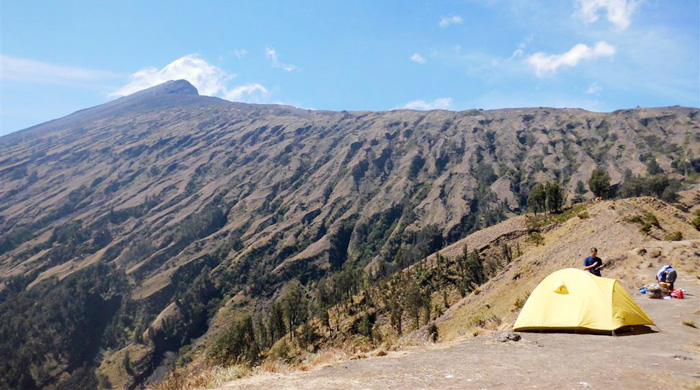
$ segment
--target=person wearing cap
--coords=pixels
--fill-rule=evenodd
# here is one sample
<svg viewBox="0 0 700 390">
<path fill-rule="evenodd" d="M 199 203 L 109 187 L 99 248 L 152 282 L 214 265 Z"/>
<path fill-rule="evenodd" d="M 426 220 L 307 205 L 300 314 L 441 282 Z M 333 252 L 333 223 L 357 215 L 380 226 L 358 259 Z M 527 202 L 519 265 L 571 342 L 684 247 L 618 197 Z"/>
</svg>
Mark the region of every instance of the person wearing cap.
<svg viewBox="0 0 700 390">
<path fill-rule="evenodd" d="M 584 265 L 583 269 L 599 277 L 601 276 L 600 269 L 604 268 L 602 261 L 597 255 L 597 248 L 593 247 L 595 248 L 591 248 L 591 255 L 584 259 Z"/>
</svg>

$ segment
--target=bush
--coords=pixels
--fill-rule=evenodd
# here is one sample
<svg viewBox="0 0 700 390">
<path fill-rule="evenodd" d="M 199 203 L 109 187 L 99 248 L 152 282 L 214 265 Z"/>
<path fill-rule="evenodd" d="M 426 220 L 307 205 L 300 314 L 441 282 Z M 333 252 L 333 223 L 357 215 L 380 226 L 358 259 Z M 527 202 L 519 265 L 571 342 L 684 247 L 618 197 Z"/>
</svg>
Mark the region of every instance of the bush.
<svg viewBox="0 0 700 390">
<path fill-rule="evenodd" d="M 633 216 L 629 216 L 622 219 L 626 222 L 631 223 L 644 224 L 644 221 L 641 216 L 637 215 Z"/>
<path fill-rule="evenodd" d="M 680 241 L 683 239 L 683 235 L 682 232 L 678 231 L 674 231 L 676 232 L 668 233 L 664 236 L 664 240 L 669 241 Z"/>
<path fill-rule="evenodd" d="M 526 298 L 518 298 L 514 303 L 514 307 L 517 309 L 522 309 L 526 301 Z"/>
<path fill-rule="evenodd" d="M 693 225 L 696 229 L 700 231 L 700 215 L 699 217 L 695 217 L 692 221 L 691 219 L 691 225 Z"/>
<path fill-rule="evenodd" d="M 630 216 L 623 219 L 625 222 L 638 224 L 641 225 L 640 232 L 647 235 L 651 232 L 652 227 L 660 228 L 660 224 L 657 218 L 653 213 L 646 212 L 641 215 Z"/>
<path fill-rule="evenodd" d="M 428 333 L 429 339 L 433 342 L 437 342 L 439 336 L 438 332 L 438 328 L 435 323 L 431 323 L 428 329 Z"/>
<path fill-rule="evenodd" d="M 589 218 L 589 215 L 587 211 L 584 211 L 580 213 L 577 215 L 580 219 L 585 219 Z"/>
<path fill-rule="evenodd" d="M 543 245 L 544 243 L 544 237 L 539 233 L 535 232 L 528 234 L 528 240 L 536 245 Z"/>
<path fill-rule="evenodd" d="M 647 212 L 646 211 L 643 215 L 644 219 L 653 226 L 660 227 L 660 224 L 657 218 L 654 214 Z"/>
</svg>

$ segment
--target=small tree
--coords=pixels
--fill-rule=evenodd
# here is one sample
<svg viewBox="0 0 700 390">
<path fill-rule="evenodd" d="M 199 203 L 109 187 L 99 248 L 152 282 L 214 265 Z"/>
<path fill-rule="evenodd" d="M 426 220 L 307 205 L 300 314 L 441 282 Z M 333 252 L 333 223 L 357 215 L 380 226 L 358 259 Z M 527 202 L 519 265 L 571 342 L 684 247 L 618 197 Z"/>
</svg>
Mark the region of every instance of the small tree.
<svg viewBox="0 0 700 390">
<path fill-rule="evenodd" d="M 294 339 L 294 331 L 298 325 L 306 320 L 306 313 L 307 303 L 305 298 L 303 289 L 298 280 L 293 280 L 285 286 L 285 290 L 281 298 L 281 305 L 284 318 L 287 322 L 290 335 L 290 339 Z"/>
<path fill-rule="evenodd" d="M 421 291 L 419 286 L 414 277 L 409 277 L 409 281 L 405 287 L 405 297 L 404 302 L 406 306 L 405 310 L 414 321 L 414 328 L 418 330 L 420 318 L 420 314 L 423 302 Z"/>
<path fill-rule="evenodd" d="M 588 183 L 589 185 L 589 189 L 593 192 L 596 197 L 602 197 L 604 198 L 608 196 L 611 188 L 610 183 L 610 178 L 609 174 L 604 169 L 596 168 L 592 173 Z"/>
<path fill-rule="evenodd" d="M 528 208 L 536 214 L 539 211 L 545 211 L 546 201 L 546 196 L 545 187 L 540 183 L 536 183 L 533 187 L 528 196 L 527 202 Z"/>
<path fill-rule="evenodd" d="M 227 329 L 223 333 L 215 342 L 211 351 L 211 355 L 218 364 L 226 364 L 245 363 L 252 364 L 258 359 L 260 351 L 255 335 L 252 318 L 249 315 L 244 318 L 236 321 Z"/>
<path fill-rule="evenodd" d="M 130 364 L 130 357 L 128 349 L 124 354 L 123 357 L 122 364 L 126 373 L 131 376 L 133 376 L 133 371 Z"/>
<path fill-rule="evenodd" d="M 560 210 L 563 206 L 564 200 L 563 190 L 559 184 L 555 182 L 547 182 L 545 186 L 546 208 L 551 212 L 556 212 Z"/>
<path fill-rule="evenodd" d="M 648 174 L 653 176 L 658 174 L 663 173 L 663 171 L 657 162 L 655 158 L 651 157 L 650 157 L 646 164 Z"/>
</svg>

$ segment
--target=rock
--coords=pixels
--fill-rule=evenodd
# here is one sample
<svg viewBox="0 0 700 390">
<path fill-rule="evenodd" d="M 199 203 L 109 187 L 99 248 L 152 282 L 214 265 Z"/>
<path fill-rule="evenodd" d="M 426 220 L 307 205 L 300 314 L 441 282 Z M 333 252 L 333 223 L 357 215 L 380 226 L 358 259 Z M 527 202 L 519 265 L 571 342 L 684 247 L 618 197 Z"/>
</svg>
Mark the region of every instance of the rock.
<svg viewBox="0 0 700 390">
<path fill-rule="evenodd" d="M 690 357 L 681 355 L 675 355 L 672 357 L 676 360 L 694 360 Z"/>
<path fill-rule="evenodd" d="M 497 340 L 501 342 L 514 341 L 518 341 L 522 338 L 519 334 L 509 331 L 508 332 L 504 332 L 498 335 Z"/>
</svg>

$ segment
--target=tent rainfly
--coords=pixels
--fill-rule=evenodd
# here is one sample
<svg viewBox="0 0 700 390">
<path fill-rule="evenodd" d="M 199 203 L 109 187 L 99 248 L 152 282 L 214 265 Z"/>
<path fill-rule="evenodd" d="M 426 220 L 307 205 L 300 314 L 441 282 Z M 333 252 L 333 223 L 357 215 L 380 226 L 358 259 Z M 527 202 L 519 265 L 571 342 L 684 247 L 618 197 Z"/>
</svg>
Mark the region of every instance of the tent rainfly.
<svg viewBox="0 0 700 390">
<path fill-rule="evenodd" d="M 598 277 L 582 270 L 569 268 L 557 271 L 546 277 L 534 290 L 523 307 L 514 325 L 514 331 L 562 330 L 603 331 L 613 332 L 624 327 L 638 325 L 654 325 L 652 319 L 642 310 L 619 282 L 614 279 Z"/>
</svg>

